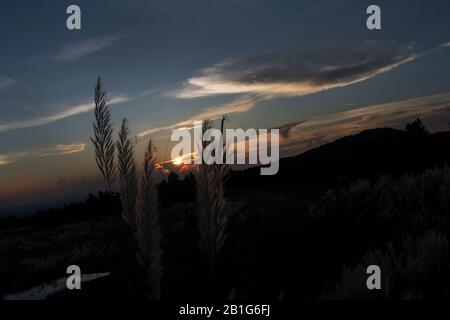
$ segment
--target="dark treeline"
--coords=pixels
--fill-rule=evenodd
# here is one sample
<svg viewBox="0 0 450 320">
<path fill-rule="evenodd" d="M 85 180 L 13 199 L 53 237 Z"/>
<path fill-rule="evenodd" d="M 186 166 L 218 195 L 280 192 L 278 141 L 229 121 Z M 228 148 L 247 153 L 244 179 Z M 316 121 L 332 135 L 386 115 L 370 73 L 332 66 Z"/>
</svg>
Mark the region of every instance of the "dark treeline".
<svg viewBox="0 0 450 320">
<path fill-rule="evenodd" d="M 101 191 L 96 195 L 90 193 L 84 201 L 73 202 L 68 204 L 61 208 L 52 208 L 45 210 L 39 210 L 33 214 L 23 218 L 11 216 L 0 219 L 0 230 L 5 230 L 21 226 L 55 226 L 67 223 L 71 223 L 101 217 L 106 217 L 111 215 L 111 205 L 110 200 L 111 198 L 107 192 Z M 170 173 L 165 181 L 164 179 L 158 186 L 160 194 L 160 204 L 163 209 L 167 208 L 178 203 L 195 201 L 195 180 L 192 174 L 188 174 L 184 179 L 180 179 L 175 173 Z M 117 208 L 115 218 L 119 218 L 119 213 L 121 210 L 120 198 L 118 194 L 111 194 L 114 201 L 114 207 Z"/>
</svg>

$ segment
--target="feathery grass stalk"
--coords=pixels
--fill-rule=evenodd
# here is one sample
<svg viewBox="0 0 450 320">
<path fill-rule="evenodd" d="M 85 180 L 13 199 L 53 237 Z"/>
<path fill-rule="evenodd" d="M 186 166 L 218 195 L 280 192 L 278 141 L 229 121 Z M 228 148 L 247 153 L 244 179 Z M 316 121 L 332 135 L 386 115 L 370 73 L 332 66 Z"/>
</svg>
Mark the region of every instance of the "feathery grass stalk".
<svg viewBox="0 0 450 320">
<path fill-rule="evenodd" d="M 102 88 L 102 84 L 100 78 L 98 78 L 95 90 L 94 100 L 95 106 L 95 123 L 93 124 L 94 130 L 94 136 L 91 140 L 95 147 L 96 162 L 103 176 L 106 189 L 108 193 L 111 193 L 113 184 L 115 171 L 114 160 L 115 147 L 112 136 L 113 135 L 113 131 L 110 112 L 107 104 L 106 93 Z"/>
<path fill-rule="evenodd" d="M 136 168 L 134 158 L 134 142 L 130 136 L 130 132 L 127 119 L 123 119 L 121 129 L 119 133 L 119 138 L 117 142 L 118 162 L 119 183 L 122 208 L 122 216 L 126 223 L 134 229 L 136 226 L 136 217 L 135 208 L 137 188 L 136 175 Z"/>
<path fill-rule="evenodd" d="M 161 262 L 161 250 L 160 245 L 162 236 L 159 222 L 158 195 L 156 185 L 154 184 L 155 164 L 156 160 L 151 140 L 150 140 L 146 151 L 140 183 L 137 204 L 137 215 L 136 219 L 137 229 L 136 236 L 139 249 L 138 256 L 139 261 L 146 271 L 146 279 L 148 287 L 148 298 L 152 300 L 159 300 L 161 297 L 161 275 L 162 271 Z"/>
<path fill-rule="evenodd" d="M 199 244 L 203 253 L 206 258 L 210 274 L 210 285 L 211 293 L 214 294 L 215 288 L 216 257 L 225 242 L 227 235 L 226 231 L 227 221 L 227 216 L 225 212 L 225 208 L 226 202 L 224 194 L 224 183 L 228 170 L 228 166 L 216 164 L 208 165 L 204 162 L 198 165 L 195 171 L 195 175 L 197 183 L 197 193 L 196 197 L 197 205 L 197 214 L 199 234 Z M 202 129 L 203 135 L 210 127 L 210 122 L 205 122 Z"/>
</svg>

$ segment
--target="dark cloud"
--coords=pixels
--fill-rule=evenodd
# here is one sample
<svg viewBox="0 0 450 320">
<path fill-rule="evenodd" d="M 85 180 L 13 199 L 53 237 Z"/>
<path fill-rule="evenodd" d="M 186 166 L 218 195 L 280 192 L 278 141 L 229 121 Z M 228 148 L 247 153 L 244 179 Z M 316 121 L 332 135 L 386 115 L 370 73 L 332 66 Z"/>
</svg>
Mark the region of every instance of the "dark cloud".
<svg viewBox="0 0 450 320">
<path fill-rule="evenodd" d="M 301 52 L 259 55 L 240 59 L 229 59 L 201 71 L 199 75 L 188 80 L 186 86 L 175 94 L 181 98 L 190 98 L 222 94 L 251 93 L 266 95 L 300 96 L 334 88 L 341 87 L 366 80 L 381 73 L 386 72 L 414 59 L 421 55 L 420 51 L 411 43 L 400 45 L 394 41 L 371 41 L 358 46 L 317 50 L 310 52 Z"/>
<path fill-rule="evenodd" d="M 352 47 L 333 49 L 326 49 L 322 51 L 311 53 L 305 53 L 299 52 L 291 54 L 267 55 L 240 60 L 221 70 L 225 76 L 229 71 L 230 80 L 240 83 L 277 83 L 308 82 L 315 85 L 334 84 L 344 82 L 350 82 L 370 75 L 377 71 L 395 66 L 415 57 L 417 53 L 413 46 L 399 46 L 394 42 L 369 42 L 357 48 Z M 244 75 L 234 77 L 232 73 L 244 69 Z"/>
</svg>

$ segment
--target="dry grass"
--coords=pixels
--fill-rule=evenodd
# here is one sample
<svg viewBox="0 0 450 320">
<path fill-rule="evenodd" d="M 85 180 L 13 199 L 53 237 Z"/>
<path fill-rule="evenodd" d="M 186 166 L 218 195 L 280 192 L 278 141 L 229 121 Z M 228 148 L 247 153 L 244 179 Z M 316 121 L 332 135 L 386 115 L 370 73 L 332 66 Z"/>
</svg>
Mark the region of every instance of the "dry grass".
<svg viewBox="0 0 450 320">
<path fill-rule="evenodd" d="M 120 189 L 120 194 L 122 206 L 122 217 L 134 230 L 136 226 L 136 216 L 135 209 L 137 189 L 136 174 L 136 167 L 134 159 L 134 142 L 130 136 L 130 132 L 127 119 L 123 119 L 121 129 L 119 133 L 119 138 L 117 142 L 118 160 L 119 185 Z"/>
<path fill-rule="evenodd" d="M 376 249 L 370 250 L 363 258 L 363 262 L 358 264 L 353 268 L 344 268 L 340 282 L 336 284 L 333 290 L 323 295 L 320 299 L 327 300 L 352 300 L 385 299 L 417 300 L 422 299 L 431 293 L 434 298 L 444 299 L 448 297 L 448 290 L 442 288 L 442 284 L 440 280 L 444 278 L 448 269 L 449 255 L 449 243 L 446 235 L 433 229 L 419 237 L 413 237 L 409 235 L 396 247 L 390 242 L 385 250 Z M 366 269 L 370 265 L 378 265 L 382 271 L 382 290 L 374 292 L 367 290 L 366 283 L 367 276 Z"/>
<path fill-rule="evenodd" d="M 156 187 L 154 183 L 155 165 L 155 161 L 154 148 L 150 139 L 145 155 L 139 189 L 137 204 L 137 215 L 136 219 L 137 225 L 137 229 L 136 236 L 139 249 L 138 256 L 139 261 L 146 271 L 146 280 L 148 287 L 148 298 L 154 300 L 159 300 L 161 297 L 161 275 L 162 271 L 161 262 L 161 250 L 160 246 L 161 240 L 161 231 L 159 222 L 158 195 Z"/>
<path fill-rule="evenodd" d="M 96 162 L 104 178 L 105 186 L 107 191 L 111 193 L 114 179 L 115 170 L 114 161 L 115 147 L 112 136 L 113 135 L 113 131 L 110 112 L 107 104 L 106 93 L 102 88 L 102 83 L 99 77 L 95 89 L 94 101 L 95 105 L 95 111 L 94 136 L 91 140 L 95 147 Z"/>
<path fill-rule="evenodd" d="M 154 149 L 150 140 L 145 155 L 141 178 L 138 186 L 134 156 L 134 149 L 135 143 L 130 136 L 130 132 L 127 119 L 123 119 L 117 143 L 113 143 L 113 131 L 110 112 L 107 104 L 106 95 L 99 77 L 95 90 L 95 112 L 94 135 L 91 139 L 94 144 L 97 164 L 104 178 L 107 191 L 111 193 L 116 168 L 114 162 L 115 148 L 117 144 L 118 159 L 117 168 L 119 175 L 120 196 L 123 209 L 122 216 L 126 223 L 131 226 L 134 231 L 138 248 L 137 258 L 145 271 L 146 282 L 148 286 L 148 299 L 159 300 L 161 296 L 161 251 L 160 247 L 161 239 L 161 233 L 159 221 L 158 198 L 157 188 L 154 183 L 155 165 Z"/>
<path fill-rule="evenodd" d="M 195 175 L 197 183 L 197 194 L 196 198 L 197 206 L 197 213 L 199 236 L 199 245 L 206 258 L 210 272 L 211 291 L 214 293 L 214 285 L 216 257 L 225 242 L 227 235 L 226 231 L 227 223 L 227 216 L 225 212 L 225 208 L 226 202 L 224 192 L 224 183 L 228 170 L 228 166 L 215 164 L 209 165 L 204 163 L 197 166 L 195 171 Z M 210 128 L 210 122 L 204 122 L 203 133 Z"/>
</svg>

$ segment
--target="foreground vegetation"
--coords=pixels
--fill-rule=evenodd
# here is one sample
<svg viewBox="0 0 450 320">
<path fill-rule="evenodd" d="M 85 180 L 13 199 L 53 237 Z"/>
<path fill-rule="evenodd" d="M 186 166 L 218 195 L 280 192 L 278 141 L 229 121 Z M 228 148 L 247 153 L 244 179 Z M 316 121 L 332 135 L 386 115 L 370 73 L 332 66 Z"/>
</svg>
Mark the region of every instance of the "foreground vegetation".
<svg viewBox="0 0 450 320">
<path fill-rule="evenodd" d="M 375 182 L 362 181 L 328 192 L 324 195 L 291 198 L 269 192 L 249 190 L 245 193 L 229 193 L 229 239 L 217 259 L 217 297 L 227 298 L 232 291 L 235 298 L 258 298 L 277 299 L 281 294 L 286 299 L 447 299 L 450 285 L 448 246 L 450 183 L 450 171 L 448 167 L 430 169 L 419 175 L 404 175 L 400 178 L 382 176 Z M 61 293 L 52 297 L 67 298 L 77 294 L 87 298 L 146 298 L 146 289 L 141 283 L 146 274 L 135 272 L 141 268 L 133 262 L 133 254 L 124 256 L 133 246 L 132 237 L 121 221 L 112 217 L 106 211 L 98 217 L 46 226 L 38 223 L 46 215 L 22 222 L 23 226 L 0 231 L 0 242 L 2 294 L 23 290 L 63 276 L 68 264 L 76 263 L 87 273 L 111 272 L 111 276 L 85 285 L 80 293 Z M 206 276 L 208 268 L 196 243 L 197 233 L 195 202 L 188 201 L 163 208 L 161 215 L 164 276 L 162 278 L 162 296 L 166 299 L 208 297 L 209 283 Z M 374 263 L 380 265 L 383 271 L 383 291 L 369 293 L 365 288 L 365 266 Z M 106 196 L 103 200 L 106 209 L 108 204 Z M 85 202 L 79 209 L 87 208 Z M 316 198 L 308 204 L 306 200 Z"/>
</svg>

